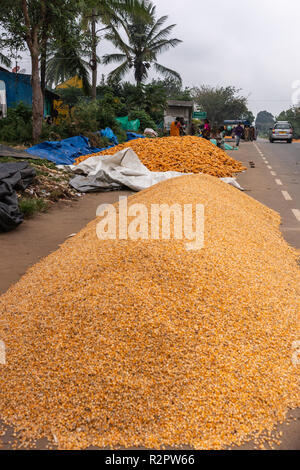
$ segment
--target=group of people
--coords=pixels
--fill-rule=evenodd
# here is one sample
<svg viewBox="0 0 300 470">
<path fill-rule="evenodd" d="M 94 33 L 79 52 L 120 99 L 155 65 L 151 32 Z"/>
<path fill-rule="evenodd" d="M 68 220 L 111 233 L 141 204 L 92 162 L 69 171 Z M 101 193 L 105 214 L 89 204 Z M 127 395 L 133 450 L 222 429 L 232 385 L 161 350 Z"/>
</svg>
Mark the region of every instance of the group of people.
<svg viewBox="0 0 300 470">
<path fill-rule="evenodd" d="M 215 127 L 212 128 L 209 120 L 205 118 L 204 124 L 200 125 L 198 133 L 198 135 L 207 140 L 215 139 L 219 148 L 224 148 L 225 138 L 226 134 L 226 130 L 225 126 Z"/>
<path fill-rule="evenodd" d="M 236 141 L 236 145 L 238 148 L 241 140 L 242 139 L 243 139 L 247 142 L 256 140 L 257 138 L 257 129 L 253 126 L 247 125 L 243 126 L 240 122 L 232 131 L 232 136 L 235 137 Z"/>
<path fill-rule="evenodd" d="M 244 129 L 244 137 L 245 141 L 252 141 L 256 140 L 257 136 L 257 131 L 255 127 L 253 126 L 246 125 Z"/>
<path fill-rule="evenodd" d="M 243 126 L 241 122 L 236 126 L 232 129 L 225 126 L 216 127 L 212 127 L 209 120 L 205 118 L 204 124 L 198 125 L 198 126 L 194 123 L 192 123 L 191 130 L 191 135 L 197 135 L 207 140 L 215 139 L 218 147 L 220 148 L 224 148 L 226 136 L 234 138 L 236 143 L 236 147 L 239 147 L 241 139 L 244 139 L 246 141 L 252 141 L 256 140 L 257 136 L 257 129 L 253 126 L 247 125 Z M 170 136 L 177 136 L 186 135 L 185 129 L 186 129 L 184 118 L 177 117 L 175 121 L 172 122 L 170 130 Z"/>
</svg>

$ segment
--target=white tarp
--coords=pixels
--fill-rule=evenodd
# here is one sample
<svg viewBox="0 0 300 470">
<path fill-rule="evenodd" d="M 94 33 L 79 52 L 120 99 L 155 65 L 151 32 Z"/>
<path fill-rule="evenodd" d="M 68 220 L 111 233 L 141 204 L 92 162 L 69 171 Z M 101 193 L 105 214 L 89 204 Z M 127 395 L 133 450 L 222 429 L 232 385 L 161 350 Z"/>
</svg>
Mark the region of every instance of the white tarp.
<svg viewBox="0 0 300 470">
<path fill-rule="evenodd" d="M 182 173 L 169 171 L 170 172 L 151 172 L 143 165 L 134 151 L 129 147 L 113 155 L 103 156 L 100 159 L 99 156 L 91 157 L 76 166 L 73 165 L 68 167 L 72 171 L 78 175 L 69 182 L 77 191 L 84 192 L 93 192 L 97 191 L 121 189 L 126 187 L 135 191 L 140 191 L 148 188 L 162 181 L 176 177 L 182 176 Z"/>
<path fill-rule="evenodd" d="M 76 166 L 72 165 L 64 166 L 58 165 L 58 168 L 68 169 L 77 175 L 70 181 L 70 185 L 78 191 L 85 193 L 90 192 L 118 190 L 128 188 L 134 191 L 141 191 L 150 187 L 162 181 L 176 177 L 184 176 L 183 173 L 173 171 L 165 172 L 152 172 L 144 166 L 135 152 L 129 147 L 112 155 L 91 157 Z M 237 182 L 235 178 L 221 178 L 225 183 L 230 184 L 240 190 L 244 190 Z"/>
</svg>

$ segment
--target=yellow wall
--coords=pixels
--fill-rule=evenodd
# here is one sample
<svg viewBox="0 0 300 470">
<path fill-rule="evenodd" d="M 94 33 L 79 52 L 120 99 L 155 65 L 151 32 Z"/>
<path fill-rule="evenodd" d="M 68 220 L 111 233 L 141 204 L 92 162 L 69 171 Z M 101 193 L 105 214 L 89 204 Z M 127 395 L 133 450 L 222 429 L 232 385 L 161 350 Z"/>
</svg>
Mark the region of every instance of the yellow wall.
<svg viewBox="0 0 300 470">
<path fill-rule="evenodd" d="M 65 119 L 70 116 L 69 115 L 69 111 L 67 106 L 62 106 L 62 101 L 60 100 L 54 100 L 53 104 L 53 108 L 57 110 L 58 114 L 59 115 L 55 121 L 55 124 L 60 124 L 61 120 Z M 77 76 L 75 76 L 61 84 L 56 87 L 56 89 L 61 89 L 69 87 L 75 87 L 81 89 L 83 88 L 83 83 L 82 79 Z"/>
<path fill-rule="evenodd" d="M 75 76 L 73 77 L 61 84 L 56 87 L 58 89 L 63 88 L 67 88 L 68 86 L 73 87 L 75 87 L 81 89 L 83 88 L 83 83 L 82 79 L 77 76 Z"/>
</svg>

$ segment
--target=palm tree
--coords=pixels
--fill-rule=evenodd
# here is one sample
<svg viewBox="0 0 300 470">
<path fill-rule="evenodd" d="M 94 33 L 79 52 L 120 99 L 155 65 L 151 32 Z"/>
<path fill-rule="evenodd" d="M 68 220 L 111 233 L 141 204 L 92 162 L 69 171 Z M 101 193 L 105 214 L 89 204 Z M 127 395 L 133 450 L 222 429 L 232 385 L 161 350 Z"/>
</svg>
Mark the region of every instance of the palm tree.
<svg viewBox="0 0 300 470">
<path fill-rule="evenodd" d="M 86 0 L 82 17 L 82 25 L 84 30 L 89 34 L 91 41 L 91 54 L 90 67 L 92 71 L 92 98 L 96 100 L 97 74 L 97 70 L 99 61 L 97 55 L 97 48 L 99 41 L 99 34 L 105 30 L 108 25 L 113 24 L 116 26 L 120 22 L 119 15 L 129 14 L 130 12 L 138 17 L 149 19 L 148 14 L 141 6 L 139 0 Z M 97 25 L 100 21 L 103 27 L 97 30 Z"/>
<path fill-rule="evenodd" d="M 152 65 L 158 73 L 166 77 L 173 77 L 181 82 L 181 77 L 177 72 L 164 66 L 157 62 L 157 56 L 161 53 L 175 47 L 183 41 L 175 38 L 170 39 L 169 36 L 176 25 L 163 26 L 169 17 L 164 16 L 156 20 L 156 7 L 149 1 L 143 0 L 139 2 L 141 6 L 149 15 L 149 20 L 136 16 L 134 12 L 125 12 L 120 15 L 119 23 L 123 30 L 120 32 L 117 25 L 111 22 L 105 37 L 114 44 L 114 46 L 121 52 L 113 54 L 107 54 L 103 57 L 102 61 L 105 65 L 113 63 L 122 63 L 109 74 L 109 79 L 114 79 L 121 80 L 131 68 L 134 68 L 135 78 L 138 86 L 148 77 L 148 71 Z M 126 42 L 123 38 L 125 32 Z"/>
<path fill-rule="evenodd" d="M 70 78 L 77 76 L 82 79 L 84 93 L 89 94 L 90 90 L 89 62 L 84 58 L 88 56 L 81 36 L 79 26 L 69 25 L 63 32 L 61 31 L 58 39 L 48 46 L 49 51 L 46 63 L 46 79 L 48 86 L 56 85 L 65 81 Z"/>
</svg>

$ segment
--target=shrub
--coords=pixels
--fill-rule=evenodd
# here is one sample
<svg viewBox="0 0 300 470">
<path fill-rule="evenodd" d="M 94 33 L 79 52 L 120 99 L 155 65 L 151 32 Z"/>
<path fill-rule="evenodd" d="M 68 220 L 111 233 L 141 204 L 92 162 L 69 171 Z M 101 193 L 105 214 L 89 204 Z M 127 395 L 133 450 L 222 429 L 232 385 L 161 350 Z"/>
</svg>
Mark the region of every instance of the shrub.
<svg viewBox="0 0 300 470">
<path fill-rule="evenodd" d="M 155 123 L 152 119 L 146 112 L 146 111 L 138 109 L 133 109 L 129 114 L 129 120 L 134 120 L 139 119 L 141 124 L 140 125 L 140 131 L 144 131 L 145 128 L 151 128 L 155 130 L 157 129 L 157 127 Z"/>
<path fill-rule="evenodd" d="M 23 197 L 19 199 L 19 208 L 26 218 L 33 216 L 35 213 L 47 211 L 48 207 L 48 203 L 41 198 L 34 199 Z"/>
<path fill-rule="evenodd" d="M 116 121 L 116 123 L 113 129 L 113 130 L 120 144 L 121 143 L 126 142 L 127 138 L 127 134 L 126 133 Z"/>
<path fill-rule="evenodd" d="M 32 110 L 27 106 L 23 103 L 19 103 L 15 108 L 9 108 L 7 113 L 7 117 L 0 120 L 0 140 L 10 143 L 30 143 L 32 139 Z"/>
<path fill-rule="evenodd" d="M 99 130 L 98 114 L 99 112 L 99 103 L 96 101 L 92 101 L 88 102 L 85 100 L 81 100 L 74 110 L 74 114 L 73 119 L 75 124 L 76 130 L 77 128 L 79 134 L 86 132 L 95 132 Z"/>
<path fill-rule="evenodd" d="M 104 129 L 109 126 L 112 130 L 116 130 L 116 126 L 117 124 L 115 119 L 119 111 L 122 107 L 121 100 L 113 95 L 107 92 L 103 99 L 97 101 L 98 105 L 97 117 L 98 129 Z"/>
<path fill-rule="evenodd" d="M 105 148 L 111 145 L 111 143 L 108 138 L 104 137 L 103 137 L 98 133 L 89 132 L 85 132 L 84 135 L 84 136 L 88 138 L 91 146 L 93 147 L 100 148 Z"/>
</svg>

